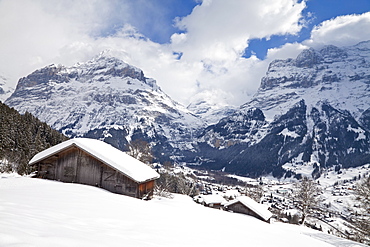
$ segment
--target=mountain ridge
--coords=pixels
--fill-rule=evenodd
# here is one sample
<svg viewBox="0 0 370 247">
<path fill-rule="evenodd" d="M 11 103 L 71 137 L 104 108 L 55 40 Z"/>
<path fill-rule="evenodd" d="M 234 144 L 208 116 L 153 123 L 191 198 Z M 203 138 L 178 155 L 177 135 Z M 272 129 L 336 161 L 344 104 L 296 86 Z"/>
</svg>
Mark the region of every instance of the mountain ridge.
<svg viewBox="0 0 370 247">
<path fill-rule="evenodd" d="M 214 125 L 207 127 L 206 131 L 199 137 L 199 146 L 204 153 L 209 153 L 210 159 L 206 166 L 215 169 L 222 169 L 229 172 L 257 176 L 264 174 L 272 174 L 276 176 L 292 175 L 294 163 L 300 164 L 311 170 L 313 176 L 320 175 L 325 168 L 335 165 L 343 167 L 358 166 L 370 162 L 369 137 L 370 76 L 370 42 L 366 41 L 351 47 L 339 48 L 331 45 L 318 50 L 312 48 L 302 51 L 296 59 L 276 60 L 271 63 L 265 76 L 261 80 L 261 85 L 257 92 L 251 100 L 241 106 L 239 110 Z M 249 118 L 248 112 L 259 112 L 260 117 L 258 128 L 249 128 L 257 123 L 257 119 Z M 234 132 L 237 128 L 249 130 L 236 136 Z M 215 143 L 225 143 L 225 145 L 216 145 Z"/>
<path fill-rule="evenodd" d="M 370 161 L 370 107 L 370 40 L 353 46 L 339 48 L 331 45 L 316 50 L 312 48 L 303 51 L 294 59 L 276 60 L 271 62 L 258 90 L 251 100 L 242 105 L 237 109 L 225 107 L 221 101 L 212 111 L 209 103 L 201 99 L 186 108 L 174 101 L 159 88 L 154 79 L 146 78 L 141 70 L 105 53 L 87 62 L 68 67 L 53 65 L 36 71 L 27 77 L 20 79 L 16 90 L 6 103 L 23 111 L 29 111 L 61 132 L 70 136 L 83 136 L 104 140 L 127 152 L 131 140 L 144 140 L 150 144 L 158 161 L 162 162 L 167 161 L 199 165 L 206 168 L 223 170 L 241 175 L 257 176 L 271 174 L 275 176 L 286 176 L 299 175 L 298 165 L 312 171 L 312 176 L 319 176 L 324 169 L 336 165 L 342 167 L 358 166 Z M 208 121 L 198 116 L 208 116 L 213 119 Z M 218 107 L 221 111 L 213 111 Z"/>
<path fill-rule="evenodd" d="M 157 86 L 156 81 L 150 78 L 146 78 L 141 70 L 103 52 L 97 57 L 85 63 L 80 63 L 70 67 L 51 65 L 38 70 L 26 77 L 20 79 L 16 90 L 6 103 L 17 108 L 22 112 L 31 112 L 44 121 L 48 122 L 52 127 L 71 137 L 82 136 L 105 140 L 111 144 L 125 151 L 129 149 L 128 144 L 134 139 L 142 139 L 151 144 L 158 156 L 173 155 L 177 148 L 192 148 L 183 141 L 189 139 L 198 128 L 203 125 L 203 121 L 181 105 L 174 101 Z"/>
</svg>

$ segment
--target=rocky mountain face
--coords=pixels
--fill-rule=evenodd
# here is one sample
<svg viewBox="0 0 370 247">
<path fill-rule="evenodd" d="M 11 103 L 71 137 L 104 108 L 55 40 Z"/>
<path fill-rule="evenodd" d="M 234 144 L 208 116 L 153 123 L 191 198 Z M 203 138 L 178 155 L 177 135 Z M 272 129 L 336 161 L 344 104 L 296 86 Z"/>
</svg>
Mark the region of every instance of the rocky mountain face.
<svg viewBox="0 0 370 247">
<path fill-rule="evenodd" d="M 340 48 L 333 46 L 327 46 L 319 50 L 309 49 L 302 52 L 296 59 L 276 60 L 271 63 L 258 91 L 251 101 L 241 106 L 239 110 L 215 124 L 206 128 L 199 138 L 198 149 L 202 156 L 204 166 L 214 169 L 223 169 L 229 172 L 254 176 L 271 173 L 275 176 L 290 176 L 296 174 L 311 174 L 318 177 L 328 167 L 334 166 L 341 167 L 349 167 L 362 165 L 370 162 L 370 127 L 370 42 L 362 42 L 355 46 Z"/>
<path fill-rule="evenodd" d="M 145 77 L 141 70 L 129 65 L 118 59 L 103 53 L 93 60 L 70 67 L 51 65 L 36 71 L 24 78 L 20 79 L 13 95 L 5 103 L 17 109 L 22 113 L 30 112 L 43 121 L 47 122 L 55 129 L 70 137 L 79 136 L 101 139 L 127 152 L 129 143 L 134 140 L 143 140 L 151 145 L 154 155 L 161 161 L 167 160 L 171 156 L 181 155 L 178 151 L 191 151 L 192 136 L 197 134 L 198 129 L 202 128 L 204 124 L 202 120 L 194 115 L 183 106 L 175 102 L 158 87 L 155 80 Z"/>
<path fill-rule="evenodd" d="M 135 140 L 143 140 L 149 143 L 157 160 L 161 162 L 168 160 L 198 165 L 211 169 L 218 169 L 241 175 L 257 176 L 271 174 L 277 177 L 292 176 L 299 174 L 318 176 L 328 167 L 353 167 L 362 165 L 370 162 L 370 42 L 363 42 L 354 46 L 344 47 L 327 46 L 318 50 L 312 49 L 304 50 L 296 59 L 276 60 L 271 63 L 258 91 L 253 98 L 238 109 L 225 106 L 221 101 L 214 108 L 201 97 L 186 108 L 170 99 L 157 85 L 155 80 L 146 78 L 141 70 L 104 53 L 90 61 L 70 67 L 52 65 L 41 69 L 20 80 L 14 93 L 5 103 L 23 113 L 27 111 L 66 135 L 91 137 L 104 140 L 123 150 L 128 150 L 128 144 Z"/>
</svg>

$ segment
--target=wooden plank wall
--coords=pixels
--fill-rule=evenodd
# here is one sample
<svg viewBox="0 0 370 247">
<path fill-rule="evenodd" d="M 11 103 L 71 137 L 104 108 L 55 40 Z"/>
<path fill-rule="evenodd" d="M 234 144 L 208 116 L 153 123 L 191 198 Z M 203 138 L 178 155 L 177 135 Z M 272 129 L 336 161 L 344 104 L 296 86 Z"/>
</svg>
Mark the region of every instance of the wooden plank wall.
<svg viewBox="0 0 370 247">
<path fill-rule="evenodd" d="M 76 182 L 78 183 L 91 185 L 101 187 L 101 175 L 102 165 L 104 165 L 103 163 L 98 160 L 92 157 L 86 153 L 81 150 L 78 150 L 77 165 L 78 163 L 77 171 L 77 175 Z"/>
<path fill-rule="evenodd" d="M 56 176 L 57 180 L 64 182 L 76 182 L 77 176 L 78 152 L 76 148 L 74 148 L 61 153 L 60 154 L 58 160 L 57 158 L 56 167 Z"/>
<path fill-rule="evenodd" d="M 155 181 L 150 181 L 145 183 L 139 184 L 118 171 L 106 165 L 80 149 L 74 147 L 59 153 L 58 155 L 51 157 L 40 162 L 38 167 L 39 177 L 54 180 L 65 182 L 70 182 L 96 186 L 103 188 L 109 191 L 134 197 L 141 198 L 146 195 L 152 198 Z"/>
<path fill-rule="evenodd" d="M 150 198 L 152 198 L 155 184 L 155 183 L 154 179 L 153 181 L 149 181 L 145 183 L 140 184 L 139 187 L 139 197 L 141 198 L 147 195 Z"/>
<path fill-rule="evenodd" d="M 240 213 L 248 215 L 253 216 L 263 221 L 265 221 L 265 220 L 253 211 L 247 207 L 243 204 L 239 202 L 233 204 L 228 207 L 228 209 L 232 210 L 233 212 Z"/>
</svg>

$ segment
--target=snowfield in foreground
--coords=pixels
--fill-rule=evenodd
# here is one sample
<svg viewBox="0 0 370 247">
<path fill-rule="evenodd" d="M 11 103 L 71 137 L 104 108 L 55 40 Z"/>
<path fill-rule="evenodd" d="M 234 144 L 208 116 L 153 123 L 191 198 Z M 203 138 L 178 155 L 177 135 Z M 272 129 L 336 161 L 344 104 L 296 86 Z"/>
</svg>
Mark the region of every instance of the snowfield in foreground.
<svg viewBox="0 0 370 247">
<path fill-rule="evenodd" d="M 299 226 L 277 223 L 269 224 L 249 216 L 204 207 L 193 202 L 190 197 L 178 195 L 173 199 L 156 198 L 150 201 L 144 201 L 112 193 L 95 187 L 29 178 L 6 174 L 0 174 L 0 246 L 54 246 L 130 246 L 301 246 L 324 246 L 363 246 L 363 245 Z"/>
</svg>

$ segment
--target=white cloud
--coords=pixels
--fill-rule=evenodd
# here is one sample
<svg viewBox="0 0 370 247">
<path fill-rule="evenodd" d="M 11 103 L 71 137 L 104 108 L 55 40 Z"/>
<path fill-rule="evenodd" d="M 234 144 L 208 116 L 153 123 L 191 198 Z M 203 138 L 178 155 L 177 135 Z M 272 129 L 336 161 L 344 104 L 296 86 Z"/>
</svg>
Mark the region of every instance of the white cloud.
<svg viewBox="0 0 370 247">
<path fill-rule="evenodd" d="M 304 43 L 310 46 L 317 47 L 330 44 L 339 46 L 343 46 L 354 45 L 359 42 L 367 40 L 370 40 L 370 32 L 367 30 L 370 30 L 370 12 L 359 15 L 353 15 L 339 16 L 335 18 L 323 22 L 312 30 L 310 39 Z"/>
<path fill-rule="evenodd" d="M 268 38 L 273 35 L 296 34 L 301 28 L 302 11 L 305 7 L 305 1 L 299 2 L 292 0 L 234 1 L 208 0 L 195 7 L 190 15 L 177 20 L 176 25 L 187 33 L 176 34 L 172 35 L 172 49 L 183 52 L 182 61 L 203 63 L 203 70 L 197 77 L 199 87 L 198 91 L 210 90 L 214 92 L 220 89 L 233 95 L 228 102 L 237 105 L 241 104 L 248 100 L 258 87 L 267 66 L 253 56 L 247 59 L 242 57 L 250 38 Z"/>
<path fill-rule="evenodd" d="M 303 51 L 305 49 L 309 48 L 309 47 L 299 43 L 286 43 L 281 47 L 268 49 L 267 57 L 265 61 L 266 62 L 270 63 L 272 60 L 279 59 L 286 59 L 291 58 L 295 59 L 299 53 Z"/>
<path fill-rule="evenodd" d="M 86 47 L 83 44 L 93 43 L 96 35 L 103 31 L 106 25 L 100 24 L 99 20 L 110 20 L 109 15 L 109 9 L 103 1 L 43 1 L 37 0 L 33 1 L 21 0 L 14 1 L 8 0 L 4 0 L 0 2 L 0 32 L 2 37 L 0 40 L 0 53 L 2 57 L 2 61 L 0 64 L 0 70 L 12 75 L 13 79 L 23 76 L 42 66 L 52 63 L 66 62 L 70 63 L 77 62 L 81 57 L 78 56 L 80 52 L 76 48 Z M 67 57 L 72 54 L 64 54 L 69 48 L 74 48 L 77 56 Z"/>
<path fill-rule="evenodd" d="M 187 105 L 192 95 L 206 90 L 215 91 L 224 91 L 223 95 L 230 95 L 229 102 L 236 105 L 244 103 L 256 90 L 267 67 L 266 63 L 253 56 L 249 59 L 241 57 L 251 38 L 261 38 L 279 34 L 296 34 L 301 28 L 301 13 L 305 6 L 305 1 L 291 0 L 231 1 L 213 0 L 203 1 L 202 5 L 196 6 L 191 14 L 178 20 L 176 25 L 186 32 L 172 35 L 171 44 L 158 44 L 142 36 L 130 23 L 139 23 L 146 16 L 134 14 L 131 1 L 81 0 L 77 1 L 67 0 L 63 1 L 45 0 L 1 0 L 0 5 L 0 52 L 2 59 L 0 63 L 0 72 L 13 76 L 14 80 L 26 75 L 36 69 L 52 63 L 59 63 L 69 65 L 89 59 L 107 49 L 117 52 L 122 59 L 142 69 L 147 76 L 155 78 L 164 91 L 176 100 Z M 174 50 L 183 54 L 180 60 L 173 54 Z"/>
<path fill-rule="evenodd" d="M 294 0 L 281 0 L 241 1 L 230 1 L 215 0 L 211 1 L 204 1 L 202 5 L 196 6 L 191 14 L 183 18 L 177 20 L 176 25 L 187 32 L 186 37 L 181 39 L 180 43 L 176 33 L 172 39 L 177 41 L 174 45 L 174 49 L 178 49 L 186 51 L 185 58 L 194 59 L 201 59 L 208 58 L 214 60 L 228 60 L 238 58 L 244 51 L 248 44 L 249 38 L 262 38 L 282 34 L 296 34 L 301 28 L 300 21 L 302 17 L 301 13 L 305 6 L 305 2 L 298 3 Z"/>
</svg>

